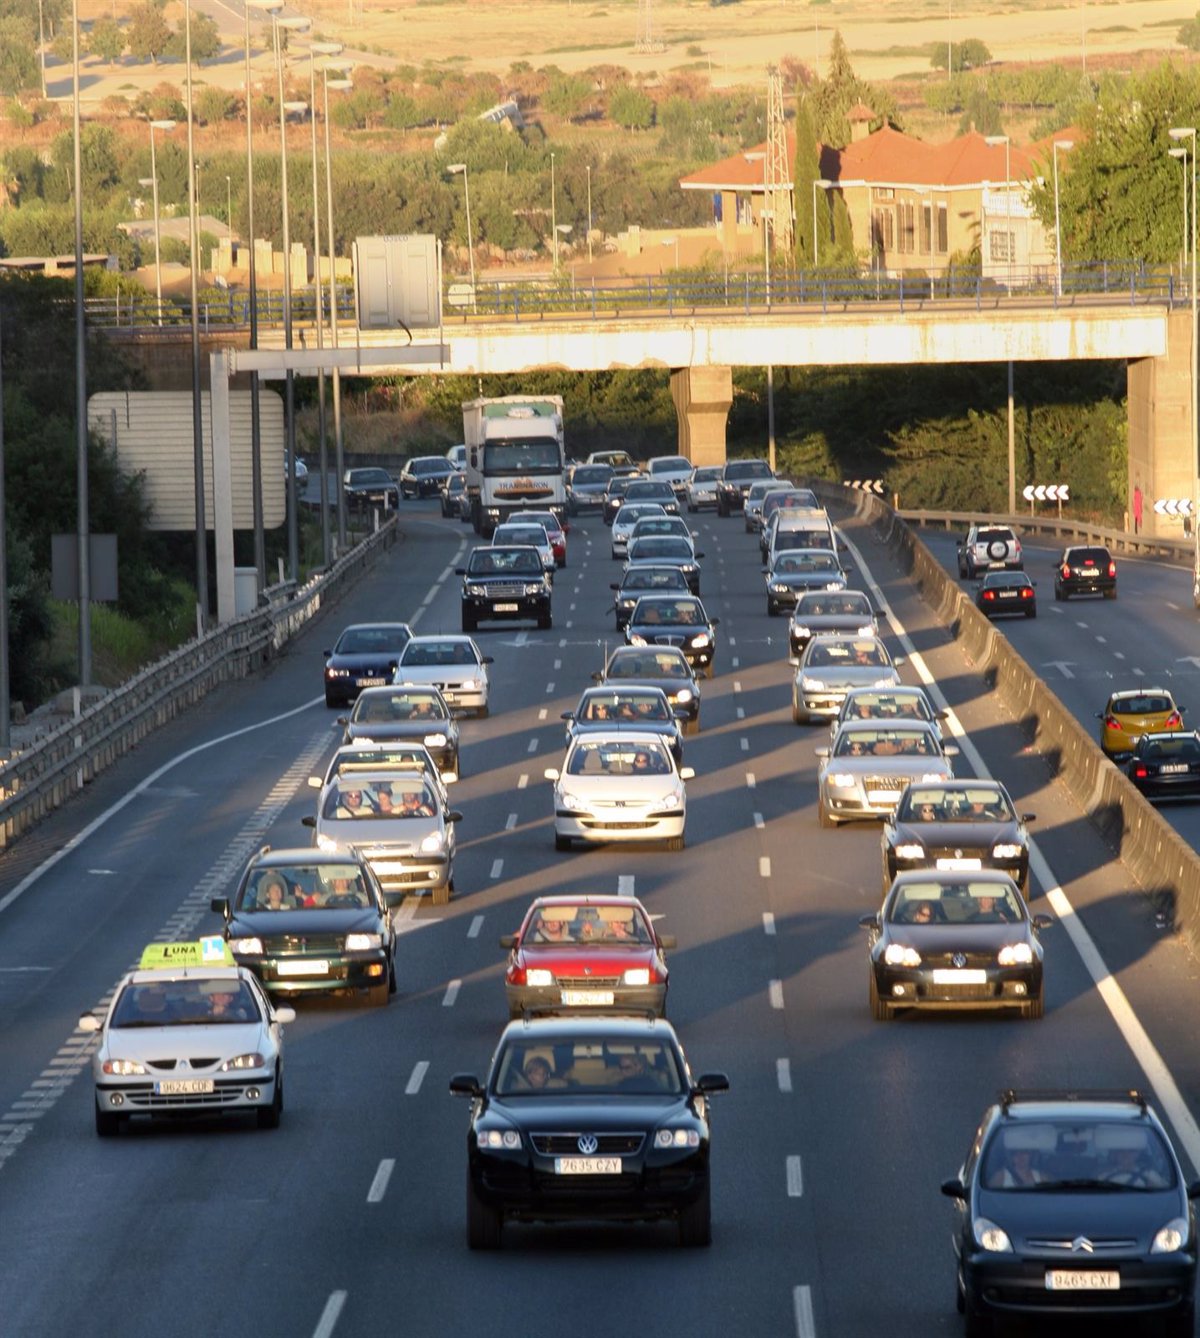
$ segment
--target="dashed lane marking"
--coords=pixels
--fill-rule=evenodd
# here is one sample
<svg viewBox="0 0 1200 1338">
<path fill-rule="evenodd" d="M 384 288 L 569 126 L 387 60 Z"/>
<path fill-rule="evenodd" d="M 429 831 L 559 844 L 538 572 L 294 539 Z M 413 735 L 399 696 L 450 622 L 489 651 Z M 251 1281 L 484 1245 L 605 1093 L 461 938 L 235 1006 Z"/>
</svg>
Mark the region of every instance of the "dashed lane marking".
<svg viewBox="0 0 1200 1338">
<path fill-rule="evenodd" d="M 632 898 L 635 894 L 635 875 L 629 874 L 618 875 L 618 895 Z"/>
<path fill-rule="evenodd" d="M 748 788 L 756 788 L 756 779 L 754 773 L 748 772 L 746 774 L 746 784 Z"/>
<path fill-rule="evenodd" d="M 443 1007 L 451 1007 L 455 1004 L 462 985 L 461 979 L 453 979 L 448 983 L 442 1003 Z"/>
<path fill-rule="evenodd" d="M 793 1089 L 790 1062 L 787 1058 L 776 1059 L 777 1083 L 780 1093 L 789 1094 Z"/>
<path fill-rule="evenodd" d="M 765 828 L 765 821 L 763 815 L 756 811 L 753 815 L 754 824 L 755 828 L 761 830 Z"/>
<path fill-rule="evenodd" d="M 773 1009 L 782 1010 L 784 1006 L 782 982 L 776 978 L 769 981 L 768 993 L 770 1005 Z"/>
<path fill-rule="evenodd" d="M 763 912 L 762 917 L 764 932 L 769 936 L 776 936 L 776 930 L 775 915 L 771 912 Z"/>
<path fill-rule="evenodd" d="M 769 878 L 771 875 L 771 861 L 769 856 L 761 856 L 758 861 L 760 877 Z"/>
<path fill-rule="evenodd" d="M 467 937 L 471 939 L 478 938 L 485 918 L 482 914 L 473 916 L 470 926 L 467 931 Z"/>
<path fill-rule="evenodd" d="M 494 860 L 491 867 L 490 878 L 496 880 L 500 878 L 502 873 L 504 860 L 499 858 Z"/>
<path fill-rule="evenodd" d="M 505 829 L 509 831 L 513 830 L 517 826 L 518 816 L 516 813 L 510 813 L 506 820 Z"/>
<path fill-rule="evenodd" d="M 787 1191 L 788 1197 L 795 1198 L 801 1197 L 803 1192 L 803 1186 L 801 1157 L 797 1155 L 789 1155 L 786 1159 L 786 1169 Z"/>
<path fill-rule="evenodd" d="M 330 1296 L 314 1331 L 313 1338 L 331 1338 L 347 1298 L 347 1292 L 343 1290 L 333 1292 Z"/>
<path fill-rule="evenodd" d="M 524 789 L 528 786 L 529 777 L 527 773 L 523 773 L 518 777 L 517 788 L 519 790 Z"/>
<path fill-rule="evenodd" d="M 805 1284 L 793 1288 L 793 1301 L 796 1326 L 797 1338 L 816 1338 L 816 1330 L 813 1310 L 811 1288 Z"/>
<path fill-rule="evenodd" d="M 395 1159 L 383 1159 L 380 1163 L 368 1192 L 367 1203 L 378 1203 L 382 1201 L 386 1193 L 387 1187 L 395 1166 Z"/>
<path fill-rule="evenodd" d="M 430 1066 L 430 1061 L 418 1061 L 415 1065 L 405 1088 L 405 1094 L 411 1096 L 419 1093 L 422 1083 Z"/>
</svg>

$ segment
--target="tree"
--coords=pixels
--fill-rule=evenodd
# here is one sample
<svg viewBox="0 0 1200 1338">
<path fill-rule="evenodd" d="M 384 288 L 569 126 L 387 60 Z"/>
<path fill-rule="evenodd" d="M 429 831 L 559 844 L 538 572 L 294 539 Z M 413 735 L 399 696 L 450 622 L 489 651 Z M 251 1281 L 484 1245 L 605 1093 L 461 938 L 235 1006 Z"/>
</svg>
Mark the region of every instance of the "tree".
<svg viewBox="0 0 1200 1338">
<path fill-rule="evenodd" d="M 0 18 L 0 93 L 11 95 L 26 89 L 40 88 L 40 72 L 35 41 L 25 20 L 18 17 Z"/>
<path fill-rule="evenodd" d="M 831 45 L 828 77 L 818 85 L 814 95 L 813 114 L 816 137 L 821 144 L 836 148 L 844 147 L 850 140 L 849 112 L 855 104 L 861 102 L 869 106 L 877 117 L 884 118 L 899 129 L 898 107 L 894 97 L 887 89 L 875 86 L 858 78 L 850 63 L 849 54 L 840 32 L 835 32 Z"/>
<path fill-rule="evenodd" d="M 988 87 L 984 83 L 973 82 L 965 99 L 962 113 L 958 125 L 958 131 L 960 135 L 974 130 L 981 134 L 990 136 L 1004 133 L 999 106 L 992 96 Z"/>
<path fill-rule="evenodd" d="M 1183 24 L 1178 30 L 1176 39 L 1179 44 L 1192 51 L 1200 51 L 1200 11 L 1194 17 Z"/>
<path fill-rule="evenodd" d="M 816 235 L 813 229 L 814 221 L 804 203 L 813 199 L 813 183 L 821 177 L 818 145 L 813 120 L 811 99 L 807 94 L 798 98 L 795 125 L 796 151 L 792 176 L 796 218 L 795 239 L 795 258 L 799 265 L 812 265 L 819 254 L 817 235 L 824 239 L 828 237 L 829 204 L 824 192 L 817 204 Z"/>
<path fill-rule="evenodd" d="M 541 100 L 543 108 L 553 114 L 571 120 L 581 115 L 592 92 L 591 84 L 585 79 L 574 75 L 560 74 L 552 82 Z"/>
<path fill-rule="evenodd" d="M 195 111 L 200 124 L 218 124 L 232 115 L 236 105 L 234 97 L 223 89 L 212 86 L 203 86 L 195 95 Z"/>
<path fill-rule="evenodd" d="M 219 55 L 222 48 L 218 29 L 214 20 L 206 14 L 193 12 L 191 18 L 191 51 L 193 64 L 198 64 L 203 60 L 212 59 Z M 182 61 L 186 58 L 186 36 L 185 27 L 182 22 L 171 36 L 163 54 Z"/>
<path fill-rule="evenodd" d="M 991 51 L 981 39 L 968 39 L 961 43 L 950 43 L 949 56 L 951 63 L 951 73 L 961 73 L 990 63 L 992 59 Z M 938 42 L 930 45 L 930 63 L 933 68 L 946 70 L 948 53 L 947 44 Z"/>
<path fill-rule="evenodd" d="M 622 84 L 613 89 L 609 99 L 609 115 L 612 120 L 625 129 L 643 130 L 654 124 L 655 107 L 651 98 L 643 91 L 628 84 Z"/>
<path fill-rule="evenodd" d="M 130 19 L 127 31 L 127 44 L 131 55 L 138 61 L 150 60 L 154 64 L 165 54 L 172 37 L 172 31 L 161 10 L 152 0 L 141 0 L 130 12 Z"/>
<path fill-rule="evenodd" d="M 88 37 L 88 52 L 107 64 L 114 64 L 124 52 L 126 43 L 124 32 L 116 21 L 108 17 L 103 17 L 95 21 Z"/>
</svg>

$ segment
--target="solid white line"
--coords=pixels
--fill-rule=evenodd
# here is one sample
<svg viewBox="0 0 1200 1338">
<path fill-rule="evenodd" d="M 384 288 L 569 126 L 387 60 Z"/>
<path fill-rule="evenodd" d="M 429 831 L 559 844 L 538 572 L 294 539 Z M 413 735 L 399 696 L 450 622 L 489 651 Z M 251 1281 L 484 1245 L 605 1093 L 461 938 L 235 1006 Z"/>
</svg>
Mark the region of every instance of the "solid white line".
<svg viewBox="0 0 1200 1338">
<path fill-rule="evenodd" d="M 336 1325 L 347 1298 L 347 1291 L 333 1291 L 327 1302 L 313 1334 L 313 1338 L 331 1338 Z"/>
<path fill-rule="evenodd" d="M 816 1331 L 812 1303 L 811 1288 L 806 1285 L 793 1287 L 793 1298 L 797 1338 L 816 1338 Z"/>
<path fill-rule="evenodd" d="M 518 815 L 515 813 L 510 813 L 506 820 L 505 829 L 511 831 L 517 826 Z"/>
<path fill-rule="evenodd" d="M 385 1195 L 389 1180 L 394 1170 L 395 1164 L 395 1159 L 383 1159 L 380 1163 L 367 1195 L 367 1203 L 377 1203 L 382 1201 Z"/>
<path fill-rule="evenodd" d="M 430 1066 L 430 1061 L 418 1061 L 415 1066 L 405 1089 L 405 1095 L 416 1095 L 419 1091 L 424 1078 Z"/>
<path fill-rule="evenodd" d="M 763 912 L 762 917 L 764 932 L 769 936 L 776 936 L 776 930 L 775 915 L 771 912 Z"/>
<path fill-rule="evenodd" d="M 493 880 L 501 878 L 504 860 L 499 858 L 494 860 L 491 869 L 490 876 Z"/>
<path fill-rule="evenodd" d="M 474 916 L 468 929 L 467 933 L 467 937 L 473 939 L 478 937 L 484 921 L 484 916 L 482 914 Z"/>
<path fill-rule="evenodd" d="M 780 1010 L 784 1008 L 783 991 L 782 982 L 776 978 L 769 981 L 768 993 L 770 1005 L 773 1009 Z"/>
<path fill-rule="evenodd" d="M 753 815 L 754 827 L 761 830 L 765 828 L 765 821 L 763 815 L 757 811 Z"/>
<path fill-rule="evenodd" d="M 793 1089 L 790 1065 L 790 1060 L 786 1058 L 776 1059 L 777 1082 L 780 1092 L 786 1094 L 791 1093 Z"/>
<path fill-rule="evenodd" d="M 801 1157 L 797 1155 L 789 1155 L 786 1159 L 787 1195 L 793 1198 L 802 1197 L 803 1187 Z"/>
<path fill-rule="evenodd" d="M 746 772 L 746 781 L 747 787 L 752 789 L 756 787 L 756 781 L 754 773 Z"/>
<path fill-rule="evenodd" d="M 452 1007 L 455 1003 L 462 985 L 461 979 L 454 979 L 449 982 L 442 1002 L 444 1007 Z"/>
<path fill-rule="evenodd" d="M 523 773 L 518 777 L 517 788 L 519 790 L 526 788 L 528 784 L 529 778 L 528 774 Z"/>
<path fill-rule="evenodd" d="M 1036 843 L 1030 839 L 1030 867 L 1097 987 L 1097 991 L 1126 1043 L 1153 1088 L 1160 1110 L 1168 1116 L 1193 1167 L 1200 1167 L 1200 1127 L 1192 1115 L 1175 1080 L 1110 971 Z M 906 631 L 889 607 L 886 614 L 900 643 L 936 705 L 947 712 L 947 724 L 960 743 L 960 747 L 978 776 L 985 777 L 989 774 L 979 750 L 966 733 Z M 882 593 L 851 540 L 845 540 L 875 597 L 882 600 Z"/>
<path fill-rule="evenodd" d="M 618 876 L 618 896 L 635 897 L 635 875 L 629 874 L 623 874 Z"/>
<path fill-rule="evenodd" d="M 770 857 L 761 856 L 758 862 L 760 876 L 768 879 L 771 875 L 771 862 Z"/>
</svg>

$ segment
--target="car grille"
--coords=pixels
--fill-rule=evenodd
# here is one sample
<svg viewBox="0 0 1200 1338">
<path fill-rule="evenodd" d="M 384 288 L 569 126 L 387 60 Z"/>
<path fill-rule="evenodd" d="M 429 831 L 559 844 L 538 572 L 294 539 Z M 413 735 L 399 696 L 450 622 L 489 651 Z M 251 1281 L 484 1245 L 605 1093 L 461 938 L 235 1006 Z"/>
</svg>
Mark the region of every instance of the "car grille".
<svg viewBox="0 0 1200 1338">
<path fill-rule="evenodd" d="M 638 821 L 610 822 L 591 819 L 581 819 L 581 827 L 592 830 L 639 830 L 649 828 L 655 824 L 651 821 Z"/>
<path fill-rule="evenodd" d="M 559 988 L 570 989 L 580 988 L 591 989 L 610 989 L 621 985 L 621 976 L 564 976 L 560 975 L 555 977 Z"/>
<path fill-rule="evenodd" d="M 341 952 L 343 945 L 342 935 L 326 934 L 315 934 L 301 937 L 290 935 L 263 939 L 264 955 L 271 956 L 278 956 L 332 953 Z"/>
<path fill-rule="evenodd" d="M 1127 1252 L 1139 1249 L 1136 1238 L 1089 1238 L 1093 1247 L 1093 1254 L 1102 1254 L 1115 1251 Z M 1028 1248 L 1061 1251 L 1068 1254 L 1074 1252 L 1074 1240 L 1065 1238 L 1039 1237 L 1027 1237 L 1024 1243 Z"/>
<path fill-rule="evenodd" d="M 901 791 L 909 784 L 916 781 L 920 778 L 900 775 L 876 775 L 863 777 L 862 785 L 865 790 L 872 791 L 880 791 L 897 792 Z"/>
<path fill-rule="evenodd" d="M 172 1058 L 145 1061 L 151 1068 L 161 1071 L 174 1071 L 180 1061 Z M 196 1070 L 211 1067 L 218 1062 L 218 1057 L 196 1057 L 187 1061 L 189 1069 Z"/>
<path fill-rule="evenodd" d="M 928 967 L 949 968 L 987 968 L 994 965 L 996 956 L 994 952 L 969 952 L 963 953 L 951 951 L 938 954 L 923 954 L 923 961 Z"/>
<path fill-rule="evenodd" d="M 985 862 L 990 858 L 992 842 L 985 846 L 962 846 L 938 848 L 928 848 L 927 855 L 929 860 L 948 859 L 979 859 Z"/>
<path fill-rule="evenodd" d="M 687 635 L 669 634 L 658 634 L 650 638 L 650 644 L 672 646 L 686 646 L 688 639 Z"/>
<path fill-rule="evenodd" d="M 634 1132 L 595 1135 L 597 1142 L 595 1152 L 586 1154 L 592 1156 L 636 1156 L 641 1150 L 644 1140 L 644 1133 Z M 531 1133 L 531 1140 L 536 1151 L 542 1156 L 581 1156 L 579 1145 L 580 1132 L 562 1133 Z"/>
<path fill-rule="evenodd" d="M 484 586 L 484 593 L 488 598 L 497 599 L 508 599 L 519 598 L 524 595 L 524 584 L 489 584 Z"/>
</svg>

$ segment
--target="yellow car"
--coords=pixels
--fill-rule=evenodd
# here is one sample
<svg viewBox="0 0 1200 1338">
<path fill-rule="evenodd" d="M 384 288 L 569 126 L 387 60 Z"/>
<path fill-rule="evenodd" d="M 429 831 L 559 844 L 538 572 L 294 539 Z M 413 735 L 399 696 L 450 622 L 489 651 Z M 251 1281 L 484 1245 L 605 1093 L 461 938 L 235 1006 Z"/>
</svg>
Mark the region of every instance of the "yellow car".
<svg viewBox="0 0 1200 1338">
<path fill-rule="evenodd" d="M 1096 714 L 1102 722 L 1100 743 L 1103 750 L 1110 757 L 1117 758 L 1132 753 L 1137 740 L 1142 734 L 1153 731 L 1181 731 L 1185 728 L 1182 717 L 1185 708 L 1177 707 L 1169 690 L 1156 688 L 1119 691 L 1111 695 L 1103 712 Z"/>
</svg>

